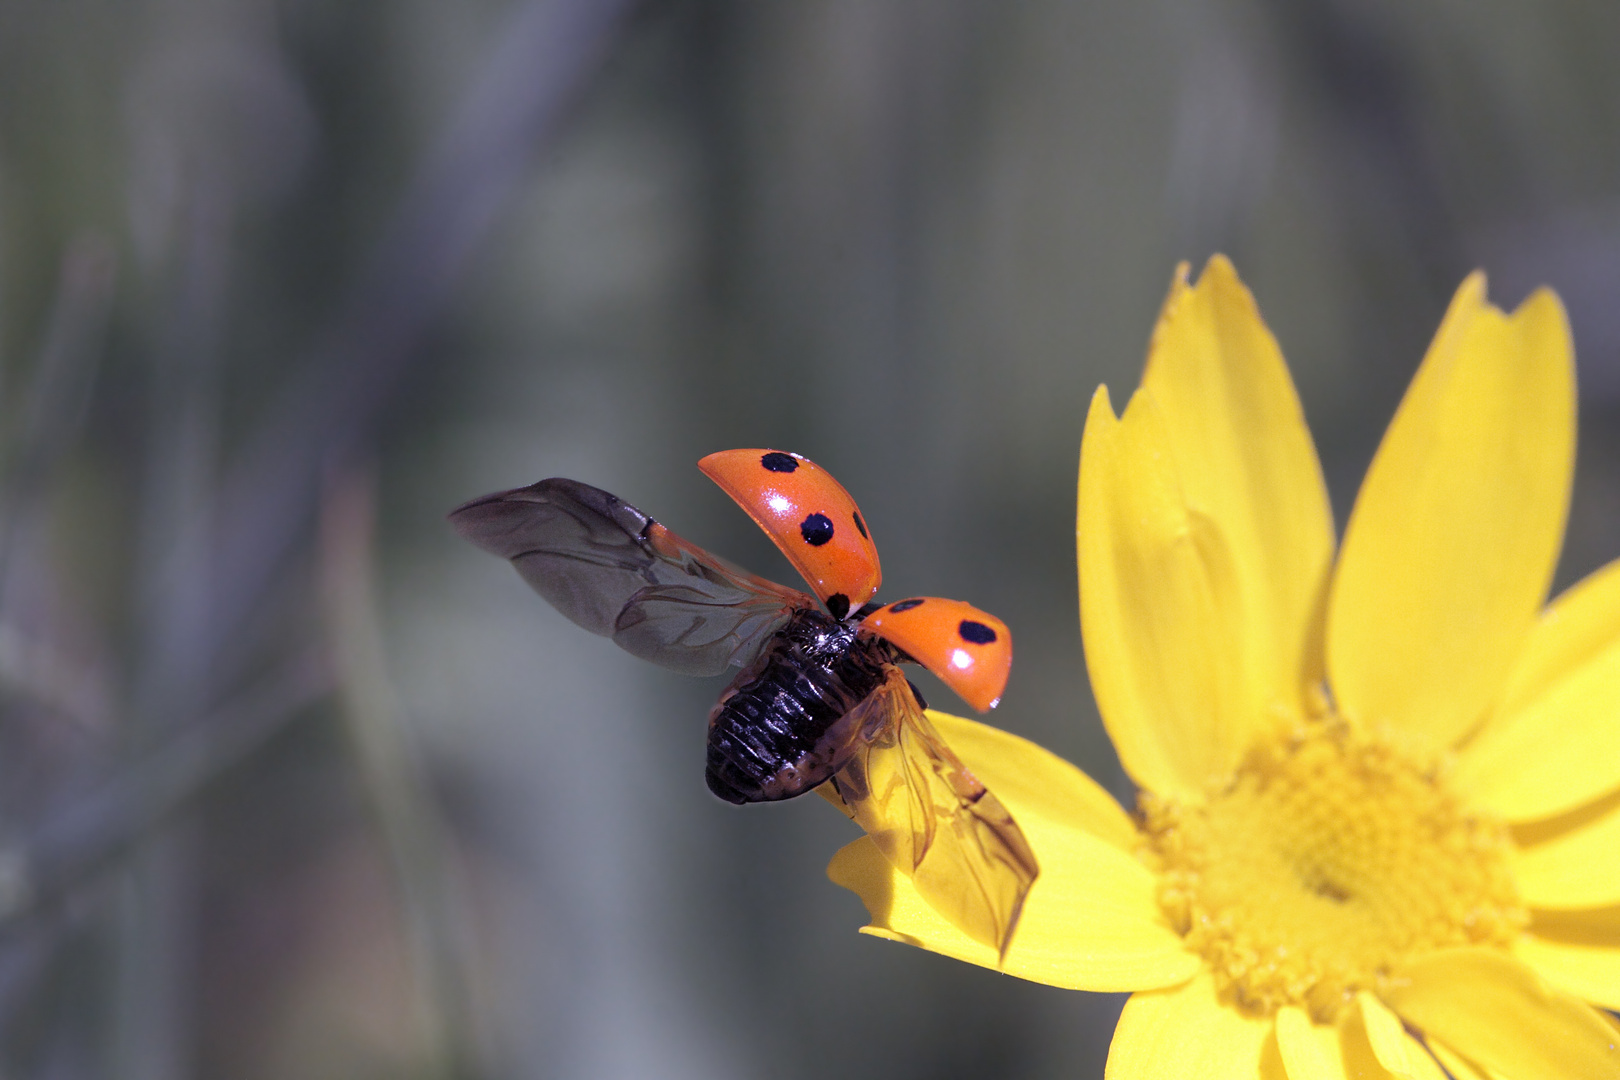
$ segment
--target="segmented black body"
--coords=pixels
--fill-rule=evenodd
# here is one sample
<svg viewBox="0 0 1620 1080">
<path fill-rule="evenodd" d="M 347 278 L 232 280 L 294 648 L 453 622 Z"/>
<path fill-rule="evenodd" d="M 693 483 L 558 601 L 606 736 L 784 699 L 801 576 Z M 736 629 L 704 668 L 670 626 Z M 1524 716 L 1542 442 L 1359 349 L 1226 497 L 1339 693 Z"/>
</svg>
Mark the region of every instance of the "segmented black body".
<svg viewBox="0 0 1620 1080">
<path fill-rule="evenodd" d="M 803 608 L 765 644 L 754 661 L 740 674 L 710 713 L 706 768 L 707 785 L 716 796 L 736 804 L 781 800 L 804 793 L 828 779 L 841 766 L 852 732 L 840 730 L 840 723 L 884 681 L 884 668 L 902 658 L 897 649 L 874 635 L 857 633 L 858 623 L 836 621 L 817 609 Z"/>
</svg>

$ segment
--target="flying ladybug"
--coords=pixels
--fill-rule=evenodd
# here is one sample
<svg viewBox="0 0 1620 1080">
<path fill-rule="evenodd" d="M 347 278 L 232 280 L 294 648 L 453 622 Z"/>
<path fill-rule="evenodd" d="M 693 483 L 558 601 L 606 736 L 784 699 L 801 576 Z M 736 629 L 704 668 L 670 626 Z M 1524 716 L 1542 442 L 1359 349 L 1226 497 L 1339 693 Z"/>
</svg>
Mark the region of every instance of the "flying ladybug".
<svg viewBox="0 0 1620 1080">
<path fill-rule="evenodd" d="M 620 498 L 575 480 L 555 478 L 473 500 L 448 515 L 457 532 L 480 548 L 512 561 L 524 580 L 571 621 L 664 668 L 691 675 L 714 675 L 741 668 L 709 715 L 705 778 L 714 795 L 736 804 L 782 800 L 817 789 L 859 824 L 936 910 L 970 935 L 1004 954 L 1039 866 L 1014 818 L 952 752 L 926 716 L 926 702 L 898 665 L 919 662 L 981 713 L 997 705 L 1011 669 L 1011 637 L 1003 621 L 961 601 L 919 596 L 881 606 L 871 601 L 882 580 L 877 551 L 854 500 L 830 474 L 797 453 L 740 448 L 707 455 L 698 467 L 746 510 L 801 573 L 816 597 L 764 580 L 688 542 Z"/>
</svg>

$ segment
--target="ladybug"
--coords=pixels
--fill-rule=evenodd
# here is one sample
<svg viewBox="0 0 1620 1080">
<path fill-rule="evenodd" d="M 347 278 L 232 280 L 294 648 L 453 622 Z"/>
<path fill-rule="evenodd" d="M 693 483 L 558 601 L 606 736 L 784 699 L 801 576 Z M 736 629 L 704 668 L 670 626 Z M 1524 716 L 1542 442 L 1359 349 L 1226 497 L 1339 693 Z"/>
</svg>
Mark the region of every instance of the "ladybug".
<svg viewBox="0 0 1620 1080">
<path fill-rule="evenodd" d="M 714 795 L 736 804 L 783 800 L 817 789 L 865 829 L 894 866 L 910 875 L 931 905 L 969 934 L 1004 953 L 1039 865 L 1013 817 L 951 751 L 926 716 L 926 702 L 898 665 L 919 662 L 981 713 L 998 704 L 1011 667 L 1011 636 L 1002 620 L 960 601 L 918 596 L 881 606 L 871 600 L 881 583 L 881 565 L 867 525 L 849 493 L 827 472 L 800 455 L 767 449 L 738 449 L 707 455 L 698 466 L 752 517 L 799 571 L 816 596 L 767 581 L 691 544 L 622 499 L 578 481 L 558 477 L 473 500 L 448 515 L 457 532 L 480 548 L 511 561 L 525 581 L 571 621 L 662 667 L 696 676 L 739 671 L 709 715 L 705 779 Z"/>
</svg>

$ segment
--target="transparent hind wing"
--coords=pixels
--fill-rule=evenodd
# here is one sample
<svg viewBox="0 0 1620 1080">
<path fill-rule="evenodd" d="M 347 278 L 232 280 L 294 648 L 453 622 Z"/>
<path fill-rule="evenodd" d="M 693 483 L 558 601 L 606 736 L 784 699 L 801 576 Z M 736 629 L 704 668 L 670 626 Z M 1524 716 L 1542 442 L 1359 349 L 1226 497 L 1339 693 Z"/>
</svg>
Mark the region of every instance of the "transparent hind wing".
<svg viewBox="0 0 1620 1080">
<path fill-rule="evenodd" d="M 786 623 L 796 608 L 816 606 L 811 596 L 762 579 L 684 540 L 616 496 L 577 481 L 556 478 L 474 500 L 452 512 L 448 518 L 460 535 L 484 550 L 510 560 L 528 584 L 569 619 L 590 632 L 609 637 L 632 654 L 672 670 L 693 675 L 722 674 L 730 665 L 746 663 L 766 637 Z"/>
<path fill-rule="evenodd" d="M 640 589 L 620 611 L 612 635 L 614 641 L 631 653 L 665 666 L 695 674 L 719 674 L 729 665 L 745 664 L 767 637 L 786 624 L 796 609 L 818 606 L 810 595 L 772 583 L 718 558 L 653 521 L 644 537 L 648 549 L 657 557 L 660 569 L 678 568 L 683 577 Z M 686 662 L 703 658 L 704 670 L 693 670 Z"/>
<path fill-rule="evenodd" d="M 920 894 L 943 916 L 975 939 L 995 947 L 1004 957 L 1029 890 L 1038 874 L 1037 860 L 1013 817 L 948 747 L 928 719 L 902 671 L 891 666 L 884 683 L 857 708 L 850 753 L 831 781 L 847 813 L 866 831 L 893 866 L 911 876 Z"/>
</svg>

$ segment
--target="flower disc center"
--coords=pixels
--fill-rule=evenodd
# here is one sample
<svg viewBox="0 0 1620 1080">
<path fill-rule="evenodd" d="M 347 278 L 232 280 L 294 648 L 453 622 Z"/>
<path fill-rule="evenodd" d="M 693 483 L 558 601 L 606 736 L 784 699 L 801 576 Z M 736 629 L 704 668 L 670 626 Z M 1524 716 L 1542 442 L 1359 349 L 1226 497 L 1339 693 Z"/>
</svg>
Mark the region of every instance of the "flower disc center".
<svg viewBox="0 0 1620 1080">
<path fill-rule="evenodd" d="M 1387 740 L 1368 734 L 1332 717 L 1256 747 L 1226 783 L 1199 803 L 1142 795 L 1141 811 L 1160 875 L 1159 903 L 1188 944 L 1206 958 L 1224 990 L 1246 1007 L 1268 1014 L 1287 1003 L 1306 1005 L 1317 1019 L 1327 1021 L 1360 989 L 1375 989 L 1398 961 L 1436 948 L 1477 943 L 1505 944 L 1526 918 L 1517 902 L 1504 856 L 1510 839 L 1503 825 L 1463 810 L 1431 768 L 1419 767 Z"/>
</svg>

